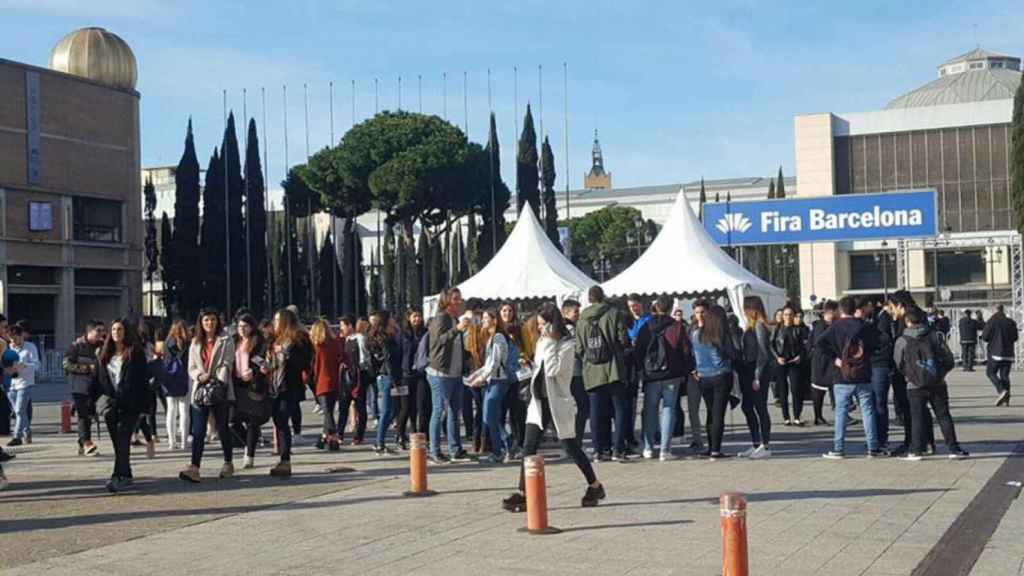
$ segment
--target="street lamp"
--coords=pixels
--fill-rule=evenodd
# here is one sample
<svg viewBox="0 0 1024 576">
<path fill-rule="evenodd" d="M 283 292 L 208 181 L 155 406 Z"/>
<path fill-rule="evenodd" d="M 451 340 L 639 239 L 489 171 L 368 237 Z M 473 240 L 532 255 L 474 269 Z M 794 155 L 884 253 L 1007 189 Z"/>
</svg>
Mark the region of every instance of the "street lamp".
<svg viewBox="0 0 1024 576">
<path fill-rule="evenodd" d="M 994 240 L 991 238 L 988 239 L 988 249 L 983 255 L 983 261 L 989 265 L 989 283 L 990 285 L 989 298 L 990 309 L 995 299 L 995 282 L 994 273 L 995 265 L 1001 263 L 1002 250 L 994 251 Z"/>
<path fill-rule="evenodd" d="M 882 252 L 877 252 L 872 256 L 876 264 L 881 266 L 882 277 L 883 281 L 883 294 L 887 299 L 888 293 L 887 266 L 889 262 L 894 262 L 896 258 L 895 254 L 891 254 L 886 250 L 888 246 L 887 241 L 883 240 L 881 244 L 882 248 Z"/>
</svg>

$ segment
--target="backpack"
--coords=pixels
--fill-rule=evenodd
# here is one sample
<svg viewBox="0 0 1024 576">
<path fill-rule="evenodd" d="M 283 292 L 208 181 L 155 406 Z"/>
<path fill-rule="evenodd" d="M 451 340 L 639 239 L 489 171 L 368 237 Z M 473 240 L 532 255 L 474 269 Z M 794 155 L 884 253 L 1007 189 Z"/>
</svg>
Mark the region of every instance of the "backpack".
<svg viewBox="0 0 1024 576">
<path fill-rule="evenodd" d="M 602 316 L 600 315 L 588 320 L 588 329 L 585 343 L 584 360 L 590 364 L 597 365 L 609 363 L 613 358 L 613 354 L 611 346 L 601 328 L 599 323 Z"/>
<path fill-rule="evenodd" d="M 667 341 L 664 334 L 667 329 L 668 325 L 667 325 L 653 333 L 651 338 L 644 353 L 643 364 L 643 370 L 645 377 L 655 379 L 665 375 L 669 372 L 668 354 L 670 353 Z"/>
<path fill-rule="evenodd" d="M 428 333 L 424 333 L 418 342 L 415 358 L 413 364 L 413 369 L 419 372 L 424 372 L 429 365 L 429 346 Z"/>
<path fill-rule="evenodd" d="M 904 336 L 906 346 L 904 352 L 904 374 L 907 381 L 921 388 L 930 388 L 939 385 L 942 381 L 942 372 L 931 338 L 913 338 Z"/>
<path fill-rule="evenodd" d="M 165 395 L 171 397 L 182 397 L 188 395 L 189 385 L 189 377 L 185 366 L 180 357 L 174 354 L 168 354 L 164 362 L 164 377 L 162 380 L 162 385 Z"/>
<path fill-rule="evenodd" d="M 864 342 L 860 336 L 856 335 L 847 342 L 840 355 L 840 364 L 839 371 L 841 377 L 839 381 L 845 383 L 860 383 L 870 381 L 870 360 L 865 353 Z"/>
</svg>

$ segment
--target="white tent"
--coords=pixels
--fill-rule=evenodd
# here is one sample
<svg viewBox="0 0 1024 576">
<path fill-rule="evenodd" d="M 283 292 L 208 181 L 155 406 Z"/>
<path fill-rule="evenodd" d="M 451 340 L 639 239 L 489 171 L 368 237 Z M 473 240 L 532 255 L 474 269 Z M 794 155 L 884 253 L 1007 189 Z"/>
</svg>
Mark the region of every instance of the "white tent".
<svg viewBox="0 0 1024 576">
<path fill-rule="evenodd" d="M 521 212 L 515 227 L 498 252 L 482 270 L 458 286 L 463 298 L 476 298 L 487 300 L 555 299 L 560 302 L 568 298 L 579 299 L 585 297 L 586 291 L 597 283 L 577 268 L 548 238 L 528 203 Z M 438 295 L 425 299 L 424 306 L 428 315 L 435 310 Z"/>
<path fill-rule="evenodd" d="M 693 212 L 684 194 L 680 191 L 667 222 L 654 241 L 636 262 L 620 274 L 601 285 L 608 296 L 621 296 L 633 293 L 644 294 L 674 294 L 690 296 L 723 291 L 727 294 L 734 310 L 741 311 L 744 297 L 748 295 L 760 295 L 769 312 L 783 305 L 786 299 L 785 291 L 766 282 L 744 268 L 715 244 Z"/>
</svg>

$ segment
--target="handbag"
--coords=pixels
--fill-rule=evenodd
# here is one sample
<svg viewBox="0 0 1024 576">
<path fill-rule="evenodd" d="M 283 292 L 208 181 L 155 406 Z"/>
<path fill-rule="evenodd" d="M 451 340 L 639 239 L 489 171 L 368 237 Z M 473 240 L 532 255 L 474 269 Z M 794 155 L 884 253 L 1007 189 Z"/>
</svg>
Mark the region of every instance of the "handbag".
<svg viewBox="0 0 1024 576">
<path fill-rule="evenodd" d="M 270 419 L 271 403 L 269 395 L 256 393 L 248 385 L 235 385 L 235 395 L 236 399 L 235 410 L 238 415 L 250 421 L 250 423 L 257 425 L 261 425 Z"/>
<path fill-rule="evenodd" d="M 226 384 L 215 379 L 211 379 L 207 383 L 196 388 L 194 397 L 194 401 L 197 406 L 215 406 L 223 404 L 228 401 L 227 386 Z"/>
</svg>

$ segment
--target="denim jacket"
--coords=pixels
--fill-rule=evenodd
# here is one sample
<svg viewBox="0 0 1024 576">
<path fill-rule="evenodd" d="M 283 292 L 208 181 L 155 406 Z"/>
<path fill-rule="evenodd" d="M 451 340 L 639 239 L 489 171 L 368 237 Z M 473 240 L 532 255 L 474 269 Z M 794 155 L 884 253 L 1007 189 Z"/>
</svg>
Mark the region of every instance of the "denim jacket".
<svg viewBox="0 0 1024 576">
<path fill-rule="evenodd" d="M 701 342 L 700 337 L 700 328 L 696 328 L 690 332 L 694 355 L 696 362 L 696 371 L 701 378 L 708 378 L 718 376 L 730 372 L 732 359 L 735 355 L 730 338 L 725 338 L 722 348 L 713 344 Z"/>
</svg>

